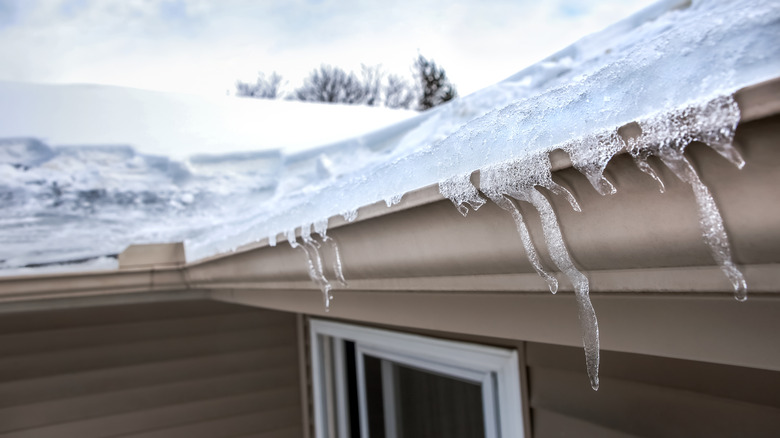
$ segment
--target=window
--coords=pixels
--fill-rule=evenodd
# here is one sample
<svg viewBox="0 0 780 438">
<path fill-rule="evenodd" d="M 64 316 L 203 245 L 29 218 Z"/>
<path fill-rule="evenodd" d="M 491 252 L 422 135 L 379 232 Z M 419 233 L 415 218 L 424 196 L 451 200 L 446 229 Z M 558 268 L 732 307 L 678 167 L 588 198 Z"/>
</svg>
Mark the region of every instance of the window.
<svg viewBox="0 0 780 438">
<path fill-rule="evenodd" d="M 468 437 L 503 438 L 523 436 L 523 427 L 517 352 L 510 350 L 431 338 L 320 320 L 311 320 L 312 370 L 316 433 L 318 438 L 431 438 L 442 437 L 455 438 Z"/>
</svg>

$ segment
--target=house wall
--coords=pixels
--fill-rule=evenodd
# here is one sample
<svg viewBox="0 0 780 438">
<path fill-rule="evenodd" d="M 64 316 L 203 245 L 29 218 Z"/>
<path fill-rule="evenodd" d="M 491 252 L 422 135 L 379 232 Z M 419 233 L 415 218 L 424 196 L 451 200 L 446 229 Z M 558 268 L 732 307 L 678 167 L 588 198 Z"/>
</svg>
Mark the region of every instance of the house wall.
<svg viewBox="0 0 780 438">
<path fill-rule="evenodd" d="M 592 391 L 586 372 L 582 348 L 448 332 L 372 325 L 380 328 L 446 339 L 516 349 L 519 353 L 526 434 L 529 438 L 571 437 L 594 438 L 663 437 L 774 437 L 780 429 L 780 372 L 639 354 L 601 351 L 600 390 Z"/>
<path fill-rule="evenodd" d="M 560 437 L 564 436 L 588 438 L 649 437 L 774 437 L 780 429 L 780 372 L 642 355 L 603 351 L 600 372 L 600 389 L 596 393 L 589 386 L 584 366 L 584 357 L 581 349 L 528 342 L 525 347 L 533 438 Z"/>
<path fill-rule="evenodd" d="M 303 437 L 301 395 L 299 382 L 297 321 L 294 314 L 224 304 L 206 300 L 130 304 L 3 314 L 0 320 L 0 435 L 5 438 L 38 437 L 106 437 L 110 436 L 153 437 Z"/>
</svg>

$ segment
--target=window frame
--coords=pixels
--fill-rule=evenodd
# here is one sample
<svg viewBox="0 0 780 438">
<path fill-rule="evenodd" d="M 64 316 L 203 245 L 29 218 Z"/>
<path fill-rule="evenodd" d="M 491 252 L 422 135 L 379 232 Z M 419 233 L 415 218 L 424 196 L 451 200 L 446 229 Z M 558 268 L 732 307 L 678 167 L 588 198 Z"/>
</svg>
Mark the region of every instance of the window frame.
<svg viewBox="0 0 780 438">
<path fill-rule="evenodd" d="M 518 354 L 515 350 L 440 339 L 319 319 L 310 319 L 311 360 L 315 431 L 318 438 L 347 438 L 349 430 L 346 426 L 347 406 L 344 355 L 344 341 L 351 341 L 355 343 L 361 434 L 364 438 L 368 436 L 365 384 L 364 359 L 366 354 L 381 359 L 383 364 L 389 361 L 477 384 L 481 386 L 486 438 L 524 437 L 524 432 Z M 383 386 L 388 387 L 393 384 L 384 377 L 389 374 L 383 372 Z"/>
</svg>

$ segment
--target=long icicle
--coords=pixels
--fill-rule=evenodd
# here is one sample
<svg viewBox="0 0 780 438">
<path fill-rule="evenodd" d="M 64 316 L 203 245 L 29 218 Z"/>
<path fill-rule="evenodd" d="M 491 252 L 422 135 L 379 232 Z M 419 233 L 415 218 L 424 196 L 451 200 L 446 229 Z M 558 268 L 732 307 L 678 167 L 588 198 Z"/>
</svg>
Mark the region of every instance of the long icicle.
<svg viewBox="0 0 780 438">
<path fill-rule="evenodd" d="M 541 216 L 544 235 L 553 261 L 556 265 L 572 283 L 574 287 L 582 333 L 583 344 L 585 351 L 587 372 L 593 389 L 598 391 L 599 383 L 598 373 L 599 365 L 599 334 L 597 318 L 589 296 L 589 283 L 587 277 L 578 270 L 571 259 L 565 245 L 562 234 L 553 209 L 546 197 L 535 189 L 530 189 L 521 194 L 529 202 L 534 206 Z"/>
<path fill-rule="evenodd" d="M 301 249 L 304 253 L 306 257 L 307 267 L 307 272 L 310 278 L 320 289 L 323 295 L 326 313 L 329 310 L 331 297 L 330 292 L 332 287 L 322 274 L 321 262 L 318 251 L 316 257 L 318 260 L 319 270 L 315 264 L 315 254 L 310 251 L 314 246 L 302 238 L 304 245 L 298 244 L 294 229 L 287 231 L 286 235 L 288 242 L 293 249 Z M 311 240 L 310 235 L 307 239 Z"/>
<path fill-rule="evenodd" d="M 333 269 L 336 279 L 341 285 L 346 287 L 348 285 L 343 273 L 343 267 L 339 245 L 337 240 L 333 237 L 326 235 L 321 235 L 323 242 L 329 246 L 333 255 Z"/>
<path fill-rule="evenodd" d="M 691 142 L 698 141 L 706 144 L 740 169 L 745 166 L 745 161 L 733 144 L 737 126 L 741 117 L 739 107 L 732 96 L 721 96 L 705 102 L 692 104 L 667 113 L 654 115 L 638 122 L 641 133 L 638 137 L 629 139 L 628 149 L 643 171 L 649 173 L 640 163 L 650 155 L 656 155 L 678 178 L 692 187 L 696 199 L 700 227 L 704 241 L 713 257 L 732 285 L 735 298 L 739 301 L 745 301 L 747 297 L 747 284 L 744 276 L 733 261 L 727 235 L 721 214 L 710 191 L 701 180 L 693 166 L 684 154 L 686 148 Z"/>
<path fill-rule="evenodd" d="M 708 188 L 701 180 L 689 160 L 680 152 L 673 150 L 667 150 L 660 153 L 659 157 L 664 163 L 677 177 L 691 186 L 694 192 L 696 200 L 700 226 L 704 240 L 708 247 L 712 256 L 731 283 L 735 292 L 735 298 L 739 301 L 745 301 L 747 297 L 747 283 L 742 274 L 733 262 L 729 243 L 723 220 L 715 201 Z"/>
<path fill-rule="evenodd" d="M 330 292 L 332 290 L 332 286 L 325 276 L 322 257 L 319 250 L 321 244 L 311 237 L 311 225 L 306 225 L 301 227 L 301 237 L 307 251 L 310 255 L 310 258 L 314 260 L 314 265 L 316 278 L 315 283 L 317 283 L 322 291 L 326 309 L 329 312 L 330 302 L 333 298 Z"/>
<path fill-rule="evenodd" d="M 327 219 L 314 224 L 314 232 L 319 235 L 323 243 L 329 247 L 333 256 L 332 268 L 337 281 L 344 287 L 348 285 L 343 273 L 343 266 L 340 249 L 338 242 L 335 238 L 328 235 L 327 232 Z"/>
<path fill-rule="evenodd" d="M 329 247 L 333 256 L 332 263 L 332 268 L 337 281 L 344 287 L 348 286 L 348 285 L 343 273 L 343 266 L 340 248 L 339 244 L 335 237 L 332 237 L 327 234 L 328 220 L 324 219 L 316 222 L 313 225 L 314 232 L 319 235 L 323 243 Z"/>
</svg>

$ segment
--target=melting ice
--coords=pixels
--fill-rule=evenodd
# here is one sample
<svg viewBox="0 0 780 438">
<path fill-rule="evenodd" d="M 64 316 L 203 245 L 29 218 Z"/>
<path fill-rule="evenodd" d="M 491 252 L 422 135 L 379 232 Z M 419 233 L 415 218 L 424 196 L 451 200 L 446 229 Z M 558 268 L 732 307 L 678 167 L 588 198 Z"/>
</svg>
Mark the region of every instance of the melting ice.
<svg viewBox="0 0 780 438">
<path fill-rule="evenodd" d="M 523 201 L 533 206 L 540 214 L 545 241 L 556 268 L 564 274 L 574 286 L 579 313 L 588 374 L 594 389 L 598 389 L 599 335 L 597 318 L 589 297 L 589 283 L 587 277 L 576 268 L 567 250 L 555 213 L 547 199 L 536 187 L 543 187 L 555 194 L 565 197 L 576 212 L 581 210 L 573 194 L 552 180 L 549 153 L 556 148 L 567 151 L 574 167 L 586 176 L 594 188 L 602 195 L 614 194 L 617 189 L 602 174 L 612 157 L 623 151 L 629 152 L 640 169 L 660 183 L 663 192 L 663 183 L 646 161 L 649 156 L 656 155 L 679 178 L 691 186 L 697 203 L 702 236 L 714 259 L 732 284 L 737 301 L 746 300 L 747 287 L 744 277 L 732 260 L 730 246 L 721 215 L 712 195 L 684 154 L 686 146 L 695 141 L 703 142 L 740 168 L 744 166 L 744 160 L 732 143 L 740 117 L 739 108 L 731 95 L 689 104 L 643 118 L 631 124 L 635 135 L 621 135 L 619 128 L 610 129 L 535 151 L 519 159 L 507 161 L 480 169 L 480 191 L 500 207 L 512 215 L 525 252 L 534 269 L 548 284 L 554 294 L 557 289 L 557 279 L 542 266 L 526 225 L 515 201 Z M 463 215 L 468 211 L 464 204 L 479 205 L 484 201 L 470 181 L 468 173 L 440 182 L 440 192 L 451 200 Z"/>
<path fill-rule="evenodd" d="M 300 227 L 302 244 L 298 243 L 295 229 L 287 230 L 286 235 L 288 242 L 293 249 L 300 249 L 305 256 L 307 272 L 310 278 L 321 290 L 326 311 L 329 311 L 330 303 L 333 298 L 331 293 L 333 286 L 326 276 L 324 266 L 324 258 L 321 251 L 324 247 L 329 252 L 332 263 L 332 270 L 337 282 L 344 287 L 348 285 L 343 273 L 343 269 L 339 245 L 335 238 L 327 235 L 327 221 L 320 221 L 313 224 L 308 224 Z M 320 236 L 321 243 L 311 233 L 313 227 L 315 233 Z"/>
</svg>

